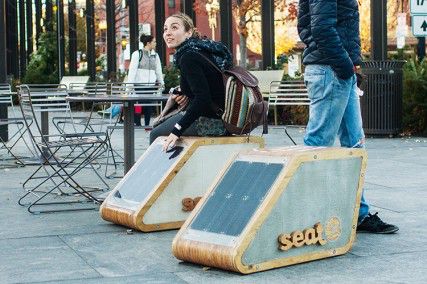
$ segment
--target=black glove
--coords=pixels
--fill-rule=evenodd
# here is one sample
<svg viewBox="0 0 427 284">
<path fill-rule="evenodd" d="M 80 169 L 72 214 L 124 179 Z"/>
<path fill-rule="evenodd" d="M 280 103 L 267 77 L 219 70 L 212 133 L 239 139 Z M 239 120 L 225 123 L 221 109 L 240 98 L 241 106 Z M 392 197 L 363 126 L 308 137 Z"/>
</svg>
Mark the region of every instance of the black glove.
<svg viewBox="0 0 427 284">
<path fill-rule="evenodd" d="M 360 71 L 356 71 L 357 82 L 357 86 L 358 88 L 363 90 L 363 88 L 364 88 L 366 84 L 366 80 L 367 76 L 361 73 L 361 69 Z"/>
</svg>

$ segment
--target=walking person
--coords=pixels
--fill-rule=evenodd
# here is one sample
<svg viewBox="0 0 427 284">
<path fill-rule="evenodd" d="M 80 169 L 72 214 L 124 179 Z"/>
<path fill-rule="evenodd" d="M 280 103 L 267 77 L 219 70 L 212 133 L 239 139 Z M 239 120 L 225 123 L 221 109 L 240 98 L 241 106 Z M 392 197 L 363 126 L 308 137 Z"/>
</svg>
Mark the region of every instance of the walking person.
<svg viewBox="0 0 427 284">
<path fill-rule="evenodd" d="M 357 148 L 365 147 L 365 139 L 363 130 L 357 81 L 361 81 L 360 65 L 362 61 L 360 44 L 358 0 L 299 0 L 298 32 L 301 39 L 306 45 L 303 55 L 303 63 L 305 67 L 304 79 L 307 87 L 310 101 L 309 119 L 304 140 L 305 145 L 312 146 L 333 146 L 337 135 L 342 147 Z M 369 213 L 369 206 L 362 192 L 362 197 L 360 206 L 357 231 L 360 232 L 379 233 L 385 234 L 397 232 L 399 227 L 383 222 L 378 215 Z"/>
<path fill-rule="evenodd" d="M 173 147 L 181 135 L 188 136 L 221 136 L 227 133 L 220 117 L 214 110 L 214 104 L 223 110 L 225 99 L 225 90 L 223 84 L 222 74 L 209 63 L 208 60 L 212 61 L 219 69 L 223 70 L 231 67 L 232 63 L 231 53 L 224 44 L 200 37 L 190 17 L 182 13 L 178 13 L 167 18 L 164 24 L 164 32 L 163 37 L 168 47 L 175 49 L 174 60 L 174 64 L 180 69 L 180 87 L 181 93 L 172 95 L 178 106 L 185 107 L 185 111 L 182 111 L 171 117 L 153 129 L 150 135 L 150 144 L 159 136 L 168 136 L 162 149 L 166 151 L 169 146 Z"/>
<path fill-rule="evenodd" d="M 156 40 L 153 36 L 142 34 L 140 40 L 144 46 L 143 49 L 137 50 L 132 53 L 127 82 L 132 83 L 140 83 L 164 86 L 164 82 L 161 62 L 159 56 L 155 51 L 156 45 Z M 152 114 L 153 108 L 152 106 L 144 106 L 143 108 L 145 125 L 147 130 L 150 124 L 150 119 Z M 135 107 L 134 121 L 136 126 L 141 126 L 141 111 Z M 148 103 L 150 102 L 140 101 L 140 103 Z M 158 89 L 153 87 L 153 91 Z M 148 90 L 145 87 L 144 90 Z"/>
</svg>

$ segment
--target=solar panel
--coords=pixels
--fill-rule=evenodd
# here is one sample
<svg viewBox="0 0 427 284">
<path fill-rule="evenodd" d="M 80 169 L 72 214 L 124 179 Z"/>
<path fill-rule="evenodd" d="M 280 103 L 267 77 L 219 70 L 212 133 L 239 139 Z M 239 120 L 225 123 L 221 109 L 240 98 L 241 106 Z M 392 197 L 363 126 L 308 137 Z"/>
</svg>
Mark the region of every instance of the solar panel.
<svg viewBox="0 0 427 284">
<path fill-rule="evenodd" d="M 236 161 L 231 166 L 210 196 L 203 208 L 191 225 L 192 229 L 223 234 L 233 236 L 239 235 L 248 222 L 250 218 L 263 200 L 283 167 L 283 164 L 271 164 L 258 162 Z"/>
<path fill-rule="evenodd" d="M 145 157 L 135 168 L 133 175 L 141 178 L 131 178 L 125 179 L 119 190 L 117 190 L 116 197 L 138 203 L 142 202 L 159 182 L 163 179 L 168 170 L 181 156 L 184 146 L 177 146 L 167 151 L 166 153 L 162 151 L 162 147 L 161 143 L 147 149 Z"/>
</svg>

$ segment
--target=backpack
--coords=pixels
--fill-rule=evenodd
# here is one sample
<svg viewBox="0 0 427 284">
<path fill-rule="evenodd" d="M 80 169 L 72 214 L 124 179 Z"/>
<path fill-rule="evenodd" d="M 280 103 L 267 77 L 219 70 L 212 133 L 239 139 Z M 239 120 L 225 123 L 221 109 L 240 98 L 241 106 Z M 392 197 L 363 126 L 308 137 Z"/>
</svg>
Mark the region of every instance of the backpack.
<svg viewBox="0 0 427 284">
<path fill-rule="evenodd" d="M 225 91 L 225 100 L 224 109 L 220 109 L 217 105 L 213 105 L 214 112 L 218 114 L 221 118 L 223 120 L 224 126 L 230 134 L 236 134 L 238 135 L 247 134 L 260 125 L 263 125 L 263 134 L 268 134 L 268 122 L 267 118 L 268 110 L 268 102 L 264 100 L 258 86 L 258 79 L 252 74 L 245 69 L 239 66 L 235 66 L 228 70 L 222 71 L 210 60 L 204 55 L 200 53 L 214 68 L 222 74 Z"/>
</svg>

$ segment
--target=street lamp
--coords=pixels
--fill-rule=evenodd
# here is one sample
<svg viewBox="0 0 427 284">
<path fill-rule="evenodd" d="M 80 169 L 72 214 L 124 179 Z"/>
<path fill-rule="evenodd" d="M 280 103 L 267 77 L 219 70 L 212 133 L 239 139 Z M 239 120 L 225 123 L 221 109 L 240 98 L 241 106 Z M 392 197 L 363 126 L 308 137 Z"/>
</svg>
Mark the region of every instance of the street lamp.
<svg viewBox="0 0 427 284">
<path fill-rule="evenodd" d="M 211 28 L 212 32 L 212 40 L 215 40 L 215 30 L 217 27 L 217 21 L 216 16 L 220 8 L 220 6 L 217 0 L 211 0 L 205 5 L 208 13 L 208 19 L 209 27 Z"/>
<path fill-rule="evenodd" d="M 120 43 L 122 48 L 120 59 L 120 64 L 119 68 L 121 72 L 124 72 L 125 70 L 125 54 L 128 43 L 126 36 L 122 36 Z"/>
<path fill-rule="evenodd" d="M 126 50 L 126 45 L 127 47 L 128 42 L 125 36 L 122 36 L 121 42 L 122 50 Z"/>
<path fill-rule="evenodd" d="M 101 30 L 106 30 L 107 28 L 107 24 L 106 20 L 101 20 L 98 25 L 98 28 Z"/>
</svg>

